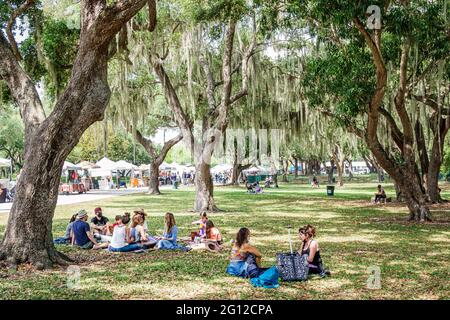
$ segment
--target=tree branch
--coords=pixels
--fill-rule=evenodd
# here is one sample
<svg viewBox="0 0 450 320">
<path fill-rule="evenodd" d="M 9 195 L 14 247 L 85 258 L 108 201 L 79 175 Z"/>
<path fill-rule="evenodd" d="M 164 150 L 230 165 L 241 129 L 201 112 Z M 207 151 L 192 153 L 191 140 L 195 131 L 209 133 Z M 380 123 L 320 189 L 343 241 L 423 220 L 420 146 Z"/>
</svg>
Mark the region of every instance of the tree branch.
<svg viewBox="0 0 450 320">
<path fill-rule="evenodd" d="M 37 127 L 46 119 L 45 112 L 36 89 L 32 81 L 19 64 L 8 42 L 0 30 L 0 76 L 7 84 L 15 101 L 19 107 L 20 112 L 25 126 L 25 135 L 32 134 Z"/>
<path fill-rule="evenodd" d="M 159 154 L 157 158 L 158 158 L 158 162 L 161 163 L 163 162 L 169 150 L 176 144 L 183 139 L 183 137 L 182 132 L 175 137 L 167 141 L 166 141 Z"/>
<path fill-rule="evenodd" d="M 389 112 L 383 108 L 380 108 L 379 111 L 386 119 L 392 130 L 391 133 L 393 139 L 396 144 L 400 150 L 403 150 L 403 134 L 398 127 L 395 121 L 395 120 Z"/>
<path fill-rule="evenodd" d="M 14 10 L 9 19 L 7 23 L 6 29 L 6 33 L 13 52 L 15 57 L 18 61 L 22 61 L 22 57 L 18 48 L 17 42 L 15 40 L 12 30 L 14 26 L 16 18 L 20 17 L 28 8 L 34 4 L 34 0 L 26 0 L 26 1 L 15 10 Z"/>
<path fill-rule="evenodd" d="M 206 94 L 210 110 L 214 111 L 216 107 L 215 94 L 214 96 L 215 87 L 216 87 L 212 72 L 210 68 L 209 64 L 205 57 L 202 55 L 200 55 L 199 60 L 200 63 L 203 68 L 206 78 L 207 83 Z"/>
</svg>

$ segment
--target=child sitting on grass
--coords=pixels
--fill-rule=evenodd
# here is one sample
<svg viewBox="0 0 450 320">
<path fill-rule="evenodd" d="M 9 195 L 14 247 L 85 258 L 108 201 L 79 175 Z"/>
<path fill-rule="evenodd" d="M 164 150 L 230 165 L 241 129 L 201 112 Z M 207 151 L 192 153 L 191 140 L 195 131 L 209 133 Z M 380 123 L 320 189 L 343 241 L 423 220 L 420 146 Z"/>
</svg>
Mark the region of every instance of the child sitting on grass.
<svg viewBox="0 0 450 320">
<path fill-rule="evenodd" d="M 192 233 L 192 239 L 193 241 L 195 237 L 199 237 L 203 239 L 205 238 L 206 234 L 206 224 L 208 220 L 208 217 L 206 212 L 202 212 L 201 214 L 200 212 L 200 219 L 191 223 L 194 225 L 199 225 L 200 228 L 198 232 Z"/>
<path fill-rule="evenodd" d="M 130 232 L 130 240 L 131 242 L 140 244 L 145 248 L 149 248 L 153 247 L 156 243 L 156 239 L 152 238 L 154 237 L 149 237 L 146 231 L 145 232 L 144 221 L 144 216 L 140 214 L 135 214 L 133 217 Z"/>
<path fill-rule="evenodd" d="M 144 247 L 139 243 L 131 243 L 130 234 L 130 230 L 127 225 L 130 221 L 130 215 L 127 211 L 122 217 L 121 215 L 119 220 L 116 216 L 116 219 L 117 224 L 114 228 L 112 237 L 111 242 L 108 248 L 110 252 L 128 252 L 133 251 L 140 250 Z"/>
</svg>

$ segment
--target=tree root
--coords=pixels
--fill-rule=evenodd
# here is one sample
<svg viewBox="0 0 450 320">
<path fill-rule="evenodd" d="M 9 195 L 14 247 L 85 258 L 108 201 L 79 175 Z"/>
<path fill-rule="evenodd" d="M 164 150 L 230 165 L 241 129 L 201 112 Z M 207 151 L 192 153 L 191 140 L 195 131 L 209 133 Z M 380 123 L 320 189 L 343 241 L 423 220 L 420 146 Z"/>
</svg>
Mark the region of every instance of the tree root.
<svg viewBox="0 0 450 320">
<path fill-rule="evenodd" d="M 67 266 L 75 261 L 66 255 L 58 251 L 53 248 L 48 248 L 44 250 L 31 250 L 27 248 L 18 248 L 15 246 L 2 246 L 0 249 L 0 260 L 6 261 L 8 268 L 17 269 L 17 265 L 29 263 L 38 270 L 50 269 L 57 265 L 63 266 Z"/>
</svg>

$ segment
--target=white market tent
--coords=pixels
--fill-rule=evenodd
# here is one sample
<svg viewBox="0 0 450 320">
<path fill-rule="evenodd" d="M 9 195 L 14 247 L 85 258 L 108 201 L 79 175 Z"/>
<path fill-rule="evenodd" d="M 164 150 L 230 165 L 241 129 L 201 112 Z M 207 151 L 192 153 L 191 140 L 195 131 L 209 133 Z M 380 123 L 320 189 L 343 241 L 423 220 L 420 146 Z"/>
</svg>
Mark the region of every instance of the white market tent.
<svg viewBox="0 0 450 320">
<path fill-rule="evenodd" d="M 96 163 L 97 167 L 98 165 L 100 169 L 107 170 L 115 170 L 117 166 L 116 162 L 113 161 L 105 157 L 104 157 Z"/>
<path fill-rule="evenodd" d="M 159 167 L 160 170 L 171 170 L 172 168 L 167 162 L 163 162 Z"/>
<path fill-rule="evenodd" d="M 63 170 L 79 170 L 83 169 L 81 167 L 76 165 L 70 162 L 66 161 L 65 161 L 63 166 Z"/>
<path fill-rule="evenodd" d="M 137 167 L 131 163 L 128 162 L 124 160 L 120 160 L 115 163 L 116 164 L 116 168 L 114 169 L 121 170 L 131 170 Z"/>
<path fill-rule="evenodd" d="M 0 158 L 0 167 L 10 167 L 11 165 L 11 160 L 2 158 Z"/>
<path fill-rule="evenodd" d="M 100 167 L 88 161 L 81 161 L 80 163 L 76 164 L 76 166 L 81 167 L 83 169 L 89 169 L 98 168 Z"/>
<path fill-rule="evenodd" d="M 90 175 L 93 177 L 105 177 L 112 176 L 112 172 L 114 169 L 115 171 L 117 166 L 115 162 L 105 157 L 104 157 L 95 164 L 98 168 L 96 168 L 90 169 Z"/>
<path fill-rule="evenodd" d="M 233 166 L 228 164 L 219 164 L 212 168 L 211 167 L 211 172 L 214 173 L 218 173 L 228 171 L 233 169 Z"/>
<path fill-rule="evenodd" d="M 257 166 L 253 166 L 245 170 L 243 170 L 243 172 L 248 173 L 256 173 L 260 171 L 260 170 Z"/>
<path fill-rule="evenodd" d="M 150 164 L 142 164 L 137 168 L 141 171 L 150 170 Z"/>
<path fill-rule="evenodd" d="M 250 173 L 254 173 L 266 175 L 270 174 L 271 171 L 270 168 L 267 168 L 263 166 L 253 166 L 245 170 L 242 171 L 247 174 Z"/>
</svg>

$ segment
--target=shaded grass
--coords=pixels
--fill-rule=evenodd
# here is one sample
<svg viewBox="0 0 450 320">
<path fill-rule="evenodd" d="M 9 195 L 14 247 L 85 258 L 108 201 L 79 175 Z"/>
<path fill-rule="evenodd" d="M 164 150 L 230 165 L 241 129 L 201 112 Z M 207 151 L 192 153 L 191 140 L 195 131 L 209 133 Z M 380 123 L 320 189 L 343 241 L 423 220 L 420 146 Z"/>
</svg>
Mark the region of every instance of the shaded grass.
<svg viewBox="0 0 450 320">
<path fill-rule="evenodd" d="M 407 210 L 398 204 L 374 205 L 369 202 L 376 183 L 353 183 L 337 189 L 334 197 L 327 197 L 325 187 L 314 189 L 296 182 L 269 190 L 260 195 L 248 195 L 244 188 L 216 187 L 216 201 L 223 212 L 210 214 L 210 218 L 222 231 L 226 244 L 222 253 L 152 251 L 141 254 L 113 254 L 106 252 L 89 252 L 66 246 L 57 248 L 76 260 L 81 271 L 80 286 L 71 290 L 67 286 L 68 278 L 64 267 L 39 273 L 23 265 L 13 274 L 0 268 L 0 298 L 5 299 L 265 299 L 448 299 L 449 295 L 450 215 L 446 206 L 433 209 L 434 218 L 438 223 L 415 224 L 407 222 Z M 247 280 L 227 276 L 224 271 L 228 263 L 229 242 L 240 227 L 248 227 L 252 232 L 251 241 L 264 253 L 263 266 L 275 265 L 275 253 L 289 251 L 286 225 L 292 225 L 295 229 L 307 223 L 315 225 L 323 259 L 333 276 L 325 279 L 313 278 L 305 283 L 282 283 L 278 290 L 254 289 Z M 150 233 L 162 233 L 164 212 L 174 212 L 182 236 L 187 236 L 193 229 L 190 223 L 198 216 L 190 211 L 194 200 L 193 188 L 169 190 L 161 196 L 135 194 L 94 202 L 57 207 L 54 220 L 54 235 L 63 235 L 68 218 L 74 212 L 82 208 L 92 212 L 96 206 L 102 206 L 105 215 L 111 219 L 117 214 L 143 207 L 149 215 L 148 224 Z M 380 267 L 382 290 L 367 289 L 368 268 L 373 266 Z M 0 232 L 4 232 L 5 216 L 0 216 Z M 387 194 L 394 193 L 391 185 L 386 187 Z M 448 186 L 444 185 L 443 196 L 448 195 Z M 295 237 L 295 247 L 300 242 Z"/>
</svg>

